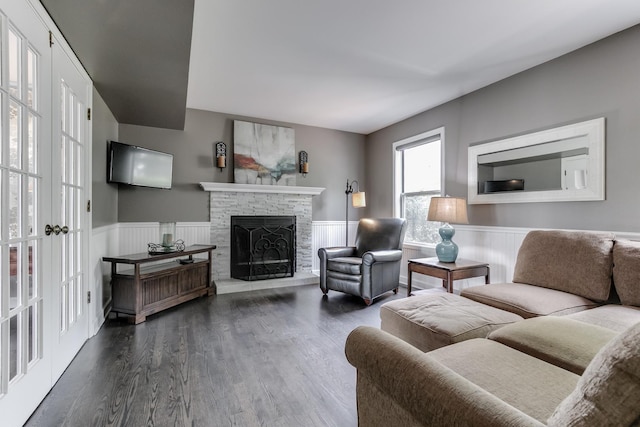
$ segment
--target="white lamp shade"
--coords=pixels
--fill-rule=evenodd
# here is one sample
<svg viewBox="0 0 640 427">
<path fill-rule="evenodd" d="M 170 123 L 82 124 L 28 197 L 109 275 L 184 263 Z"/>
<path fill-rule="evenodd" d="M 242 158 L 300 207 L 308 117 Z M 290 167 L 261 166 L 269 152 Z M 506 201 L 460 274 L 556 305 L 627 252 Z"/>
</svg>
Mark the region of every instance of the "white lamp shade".
<svg viewBox="0 0 640 427">
<path fill-rule="evenodd" d="M 430 203 L 427 220 L 448 223 L 468 224 L 466 200 L 464 198 L 444 197 L 433 197 Z"/>
<path fill-rule="evenodd" d="M 352 194 L 352 201 L 353 207 L 359 208 L 360 207 L 366 207 L 365 192 L 356 192 Z"/>
</svg>

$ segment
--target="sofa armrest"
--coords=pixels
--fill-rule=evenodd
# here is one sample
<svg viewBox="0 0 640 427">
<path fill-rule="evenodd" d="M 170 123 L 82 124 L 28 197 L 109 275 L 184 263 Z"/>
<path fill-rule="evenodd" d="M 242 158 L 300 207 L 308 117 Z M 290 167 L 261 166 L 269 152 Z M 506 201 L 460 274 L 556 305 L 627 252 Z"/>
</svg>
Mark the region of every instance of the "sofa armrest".
<svg viewBox="0 0 640 427">
<path fill-rule="evenodd" d="M 540 422 L 532 418 L 454 372 L 425 353 L 394 336 L 376 328 L 361 326 L 351 332 L 346 342 L 345 352 L 348 360 L 357 370 L 357 392 L 359 425 L 418 426 L 449 426 L 453 425 L 496 426 L 544 426 Z M 394 413 L 395 419 L 387 415 L 390 411 Z"/>
<path fill-rule="evenodd" d="M 402 259 L 402 250 L 379 250 L 377 251 L 369 251 L 363 254 L 362 259 L 364 265 L 370 265 L 376 262 L 396 262 Z"/>
</svg>

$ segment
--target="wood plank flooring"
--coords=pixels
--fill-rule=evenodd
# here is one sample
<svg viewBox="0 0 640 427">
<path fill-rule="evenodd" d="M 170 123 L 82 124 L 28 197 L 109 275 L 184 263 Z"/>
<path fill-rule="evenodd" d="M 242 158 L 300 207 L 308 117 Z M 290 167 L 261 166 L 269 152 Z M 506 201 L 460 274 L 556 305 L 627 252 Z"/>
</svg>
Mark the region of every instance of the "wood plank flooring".
<svg viewBox="0 0 640 427">
<path fill-rule="evenodd" d="M 326 299 L 316 285 L 201 297 L 148 318 L 146 322 L 135 326 L 122 319 L 110 318 L 95 337 L 88 341 L 47 397 L 27 422 L 27 426 L 297 426 L 356 426 L 355 370 L 344 357 L 344 343 L 349 332 L 358 325 L 380 326 L 379 307 L 383 303 L 403 296 L 402 289 L 397 296 L 390 292 L 368 307 L 358 298 L 332 291 Z"/>
</svg>

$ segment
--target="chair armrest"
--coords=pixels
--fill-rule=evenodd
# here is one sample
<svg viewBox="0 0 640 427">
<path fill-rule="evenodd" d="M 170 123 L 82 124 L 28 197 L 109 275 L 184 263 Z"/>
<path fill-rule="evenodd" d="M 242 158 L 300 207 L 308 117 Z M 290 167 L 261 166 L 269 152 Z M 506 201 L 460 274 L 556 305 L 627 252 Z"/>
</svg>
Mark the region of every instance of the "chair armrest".
<svg viewBox="0 0 640 427">
<path fill-rule="evenodd" d="M 327 248 L 322 248 L 318 249 L 318 252 L 320 272 L 319 284 L 322 291 L 326 295 L 328 290 L 327 283 L 327 266 L 330 259 L 341 257 L 349 257 L 354 255 L 356 251 L 356 247 L 329 247 Z"/>
<path fill-rule="evenodd" d="M 346 357 L 353 366 L 357 368 L 358 394 L 358 416 L 363 425 L 384 425 L 385 409 L 394 404 L 402 409 L 394 413 L 406 413 L 412 421 L 409 425 L 440 426 L 463 425 L 484 426 L 544 426 L 540 422 L 529 416 L 451 370 L 425 353 L 394 336 L 376 328 L 365 326 L 361 326 L 352 331 L 347 339 L 345 349 Z M 394 425 L 404 425 L 400 419 Z"/>
<path fill-rule="evenodd" d="M 365 265 L 370 265 L 376 262 L 394 262 L 402 260 L 402 250 L 380 250 L 378 251 L 369 251 L 363 254 L 362 258 Z"/>
<path fill-rule="evenodd" d="M 321 260 L 326 260 L 334 258 L 343 257 L 347 257 L 355 255 L 355 247 L 329 247 L 327 248 L 321 248 L 318 250 L 318 254 Z"/>
</svg>

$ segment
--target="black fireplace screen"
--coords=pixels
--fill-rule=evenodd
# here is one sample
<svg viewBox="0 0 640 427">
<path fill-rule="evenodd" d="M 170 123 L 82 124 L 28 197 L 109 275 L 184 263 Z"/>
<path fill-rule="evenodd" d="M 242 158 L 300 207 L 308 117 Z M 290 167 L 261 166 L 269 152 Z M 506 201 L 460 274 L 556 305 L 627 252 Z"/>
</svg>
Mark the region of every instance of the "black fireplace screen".
<svg viewBox="0 0 640 427">
<path fill-rule="evenodd" d="M 292 277 L 295 271 L 296 235 L 296 216 L 231 216 L 231 277 L 249 281 L 288 277 Z"/>
</svg>

